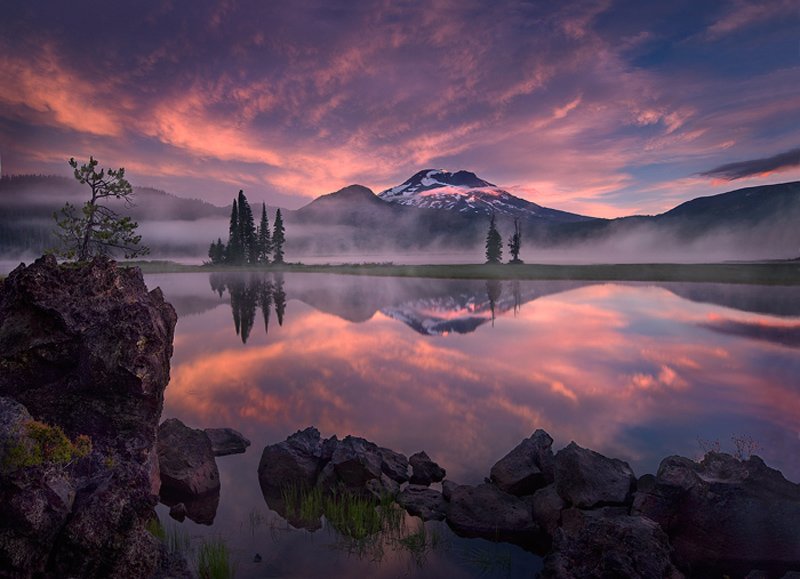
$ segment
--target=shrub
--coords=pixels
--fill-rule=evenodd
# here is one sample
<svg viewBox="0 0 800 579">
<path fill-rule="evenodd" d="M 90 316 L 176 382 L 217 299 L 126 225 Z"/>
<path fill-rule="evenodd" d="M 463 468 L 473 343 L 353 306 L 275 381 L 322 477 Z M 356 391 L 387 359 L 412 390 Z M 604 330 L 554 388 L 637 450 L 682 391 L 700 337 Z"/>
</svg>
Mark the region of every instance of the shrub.
<svg viewBox="0 0 800 579">
<path fill-rule="evenodd" d="M 52 426 L 36 420 L 30 420 L 25 423 L 23 432 L 21 436 L 7 445 L 3 462 L 4 469 L 13 470 L 30 467 L 41 466 L 67 466 L 73 461 L 86 456 L 91 453 L 92 447 L 91 439 L 85 435 L 78 436 L 73 443 L 59 426 Z"/>
</svg>

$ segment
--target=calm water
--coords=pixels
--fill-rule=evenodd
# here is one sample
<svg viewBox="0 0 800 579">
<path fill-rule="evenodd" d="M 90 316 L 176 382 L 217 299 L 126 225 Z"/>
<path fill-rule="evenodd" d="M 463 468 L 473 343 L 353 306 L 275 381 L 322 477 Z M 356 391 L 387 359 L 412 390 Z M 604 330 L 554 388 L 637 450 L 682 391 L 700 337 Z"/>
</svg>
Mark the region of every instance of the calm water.
<svg viewBox="0 0 800 579">
<path fill-rule="evenodd" d="M 440 543 L 422 559 L 395 542 L 357 553 L 332 531 L 294 530 L 264 503 L 255 471 L 263 448 L 306 426 L 316 425 L 324 436 L 354 434 L 409 455 L 423 449 L 448 471 L 448 478 L 463 483 L 481 483 L 494 462 L 539 427 L 553 435 L 556 450 L 571 441 L 629 462 L 638 475 L 656 471 L 660 459 L 671 454 L 700 457 L 703 447 L 719 443 L 723 450 L 734 450 L 732 437 L 754 440 L 763 459 L 796 482 L 800 475 L 800 288 L 701 284 L 611 284 L 584 282 L 493 282 L 374 278 L 314 274 L 274 275 L 238 274 L 168 274 L 146 276 L 150 287 L 160 286 L 179 314 L 170 384 L 166 393 L 165 417 L 178 417 L 192 427 L 234 426 L 254 442 L 246 454 L 218 458 L 223 485 L 219 502 L 197 506 L 196 520 L 178 525 L 192 536 L 222 535 L 237 556 L 239 577 L 312 577 L 319 576 L 426 577 L 531 576 L 541 559 L 516 547 L 454 537 L 443 524 L 428 523 Z"/>
</svg>

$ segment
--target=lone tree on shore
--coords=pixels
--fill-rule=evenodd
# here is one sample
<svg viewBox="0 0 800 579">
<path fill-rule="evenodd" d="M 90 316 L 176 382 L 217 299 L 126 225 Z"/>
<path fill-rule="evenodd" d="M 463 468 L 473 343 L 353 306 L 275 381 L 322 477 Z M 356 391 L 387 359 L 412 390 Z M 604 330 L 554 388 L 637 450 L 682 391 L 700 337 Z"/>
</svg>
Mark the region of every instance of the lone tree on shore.
<svg viewBox="0 0 800 579">
<path fill-rule="evenodd" d="M 492 214 L 487 234 L 485 246 L 486 250 L 486 263 L 491 264 L 500 263 L 502 260 L 502 239 L 496 227 L 494 214 Z"/>
<path fill-rule="evenodd" d="M 68 161 L 73 170 L 75 179 L 90 189 L 90 198 L 78 211 L 74 205 L 67 202 L 61 210 L 52 214 L 58 227 L 56 234 L 61 246 L 53 252 L 63 257 L 80 261 L 86 261 L 97 255 L 110 255 L 119 251 L 127 258 L 149 254 L 149 248 L 140 244 L 142 236 L 135 233 L 138 224 L 129 217 L 120 215 L 108 206 L 107 202 L 112 199 L 120 200 L 128 207 L 133 206 L 133 188 L 124 176 L 125 172 L 124 168 L 95 170 L 99 162 L 90 156 L 89 162 L 81 165 L 73 158 Z"/>
<path fill-rule="evenodd" d="M 274 228 L 272 236 L 273 259 L 274 263 L 280 264 L 284 262 L 284 254 L 283 247 L 285 240 L 285 231 L 282 217 L 280 209 L 277 209 L 274 224 Z"/>
<path fill-rule="evenodd" d="M 515 219 L 514 224 L 514 232 L 509 239 L 508 245 L 511 256 L 509 263 L 514 264 L 522 264 L 523 262 L 519 257 L 521 246 L 521 232 L 518 219 Z"/>
</svg>

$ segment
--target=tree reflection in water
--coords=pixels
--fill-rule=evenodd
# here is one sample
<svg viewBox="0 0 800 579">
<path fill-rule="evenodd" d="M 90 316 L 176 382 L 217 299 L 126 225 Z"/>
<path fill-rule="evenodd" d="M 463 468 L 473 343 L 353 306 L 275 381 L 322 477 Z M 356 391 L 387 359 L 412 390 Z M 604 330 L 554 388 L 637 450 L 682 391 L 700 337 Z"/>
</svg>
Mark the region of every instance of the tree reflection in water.
<svg viewBox="0 0 800 579">
<path fill-rule="evenodd" d="M 255 322 L 257 308 L 261 309 L 264 322 L 265 333 L 269 332 L 270 311 L 274 307 L 279 326 L 283 324 L 285 310 L 287 298 L 284 286 L 283 273 L 264 274 L 260 273 L 250 273 L 246 275 L 237 272 L 233 273 L 215 272 L 209 276 L 211 289 L 222 297 L 226 290 L 229 294 L 235 331 L 241 338 L 243 343 L 247 342 Z"/>
</svg>

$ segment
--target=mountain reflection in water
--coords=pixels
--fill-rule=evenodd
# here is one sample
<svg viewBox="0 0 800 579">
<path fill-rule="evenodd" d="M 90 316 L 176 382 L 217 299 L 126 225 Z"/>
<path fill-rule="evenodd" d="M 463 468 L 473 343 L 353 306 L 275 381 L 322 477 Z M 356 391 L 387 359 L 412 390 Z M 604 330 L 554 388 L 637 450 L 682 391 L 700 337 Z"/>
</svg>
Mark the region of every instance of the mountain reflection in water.
<svg viewBox="0 0 800 579">
<path fill-rule="evenodd" d="M 553 435 L 556 451 L 571 441 L 629 462 L 637 475 L 655 472 L 662 457 L 675 454 L 698 458 L 701 441 L 718 441 L 723 450 L 733 450 L 732 437 L 750 437 L 759 444 L 758 454 L 792 481 L 800 481 L 800 355 L 800 287 L 667 283 L 602 283 L 559 281 L 506 281 L 402 279 L 314 274 L 251 274 L 164 274 L 147 276 L 149 287 L 160 286 L 179 314 L 170 382 L 166 392 L 164 418 L 176 417 L 195 428 L 231 426 L 254 442 L 246 454 L 218 459 L 223 490 L 212 532 L 236 535 L 255 509 L 266 509 L 256 473 L 262 448 L 312 424 L 325 436 L 354 434 L 408 455 L 423 449 L 458 483 L 481 483 L 494 462 L 539 427 Z M 326 551 L 307 557 L 308 539 L 292 538 L 274 558 L 288 576 L 317 576 L 331 566 L 344 574 L 381 575 L 372 567 L 355 570 Z M 429 567 L 449 576 L 477 576 L 440 561 Z M 263 544 L 247 537 L 245 547 L 266 554 Z"/>
</svg>

